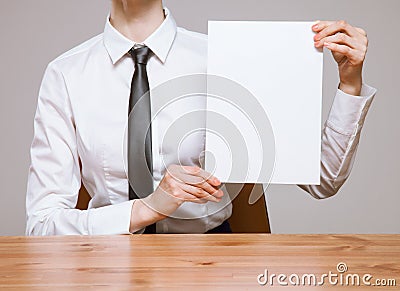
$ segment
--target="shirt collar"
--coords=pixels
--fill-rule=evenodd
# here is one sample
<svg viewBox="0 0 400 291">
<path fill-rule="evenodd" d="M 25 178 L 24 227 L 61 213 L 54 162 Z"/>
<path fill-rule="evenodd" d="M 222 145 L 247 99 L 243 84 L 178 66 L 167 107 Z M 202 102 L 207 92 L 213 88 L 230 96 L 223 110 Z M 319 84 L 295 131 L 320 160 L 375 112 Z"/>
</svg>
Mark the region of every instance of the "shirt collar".
<svg viewBox="0 0 400 291">
<path fill-rule="evenodd" d="M 176 22 L 175 21 L 167 8 L 164 8 L 164 10 L 166 17 L 162 24 L 158 27 L 156 31 L 151 34 L 143 43 L 159 58 L 162 63 L 164 63 L 172 46 L 177 30 Z M 120 60 L 135 44 L 135 42 L 127 38 L 112 26 L 109 19 L 111 15 L 108 15 L 103 36 L 105 46 L 108 53 L 114 64 Z"/>
</svg>

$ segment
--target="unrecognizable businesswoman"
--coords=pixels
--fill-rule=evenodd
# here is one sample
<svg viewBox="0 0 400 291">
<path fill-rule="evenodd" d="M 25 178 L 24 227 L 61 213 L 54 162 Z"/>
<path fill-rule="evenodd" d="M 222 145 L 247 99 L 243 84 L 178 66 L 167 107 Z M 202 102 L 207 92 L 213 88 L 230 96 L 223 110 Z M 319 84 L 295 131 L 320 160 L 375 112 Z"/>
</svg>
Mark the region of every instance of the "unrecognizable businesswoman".
<svg viewBox="0 0 400 291">
<path fill-rule="evenodd" d="M 152 172 L 152 182 L 145 179 L 134 181 L 141 186 L 135 189 L 128 183 L 128 178 L 142 171 L 143 163 L 135 154 L 136 133 L 141 131 L 141 123 L 146 124 L 150 119 L 151 95 L 147 97 L 135 123 L 128 127 L 128 151 L 124 155 L 124 136 L 128 122 L 128 114 L 139 98 L 148 90 L 176 77 L 206 72 L 207 56 L 207 36 L 177 27 L 171 12 L 163 7 L 162 0 L 113 0 L 110 14 L 106 22 L 104 32 L 63 54 L 51 62 L 46 69 L 40 90 L 34 124 L 34 137 L 31 148 L 31 165 L 29 171 L 26 206 L 27 210 L 27 235 L 86 235 L 148 233 L 205 233 L 211 231 L 230 232 L 226 220 L 231 216 L 232 208 L 228 195 L 219 190 L 221 182 L 201 169 L 199 158 L 204 150 L 204 136 L 200 135 L 187 145 L 179 149 L 162 145 L 159 139 L 166 131 L 165 125 L 176 117 L 173 110 L 161 111 L 151 124 L 151 130 L 142 146 L 146 156 L 146 164 Z M 331 51 L 338 65 L 340 84 L 322 134 L 321 184 L 317 186 L 299 186 L 319 200 L 334 195 L 347 179 L 351 170 L 365 117 L 376 91 L 362 82 L 362 69 L 368 42 L 366 32 L 343 21 L 336 22 L 320 21 L 311 28 L 316 34 L 312 40 L 318 48 L 326 47 Z M 92 198 L 88 210 L 75 209 L 82 182 Z M 177 166 L 177 154 L 185 165 Z M 171 162 L 167 165 L 160 162 L 161 157 Z M 128 175 L 124 165 L 125 158 L 128 162 Z M 143 193 L 137 193 L 136 189 L 143 189 Z"/>
</svg>

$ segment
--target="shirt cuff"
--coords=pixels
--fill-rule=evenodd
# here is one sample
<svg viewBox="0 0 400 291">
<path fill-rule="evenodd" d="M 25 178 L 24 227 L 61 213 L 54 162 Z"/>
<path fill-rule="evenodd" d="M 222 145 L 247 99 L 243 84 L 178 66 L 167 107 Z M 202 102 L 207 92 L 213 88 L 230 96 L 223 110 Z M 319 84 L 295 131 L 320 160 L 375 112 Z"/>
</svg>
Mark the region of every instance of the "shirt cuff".
<svg viewBox="0 0 400 291">
<path fill-rule="evenodd" d="M 355 96 L 347 94 L 339 89 L 338 90 L 332 105 L 327 122 L 327 126 L 340 133 L 346 135 L 353 135 L 361 129 L 368 111 L 370 107 L 377 90 L 374 88 L 364 84 L 361 90 L 361 96 Z"/>
<path fill-rule="evenodd" d="M 98 208 L 90 209 L 88 217 L 89 233 L 91 235 L 102 235 L 131 234 L 129 231 L 131 218 L 132 206 L 135 200 L 131 200 L 119 204 L 111 205 Z"/>
</svg>

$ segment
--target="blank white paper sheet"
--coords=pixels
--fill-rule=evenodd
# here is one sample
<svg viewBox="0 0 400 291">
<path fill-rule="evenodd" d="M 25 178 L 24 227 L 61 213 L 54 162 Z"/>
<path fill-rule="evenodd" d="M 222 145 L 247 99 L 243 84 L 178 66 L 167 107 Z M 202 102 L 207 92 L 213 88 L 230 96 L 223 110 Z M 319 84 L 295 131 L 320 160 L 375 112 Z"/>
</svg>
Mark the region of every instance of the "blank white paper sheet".
<svg viewBox="0 0 400 291">
<path fill-rule="evenodd" d="M 314 48 L 312 22 L 269 22 L 247 21 L 209 21 L 209 31 L 207 101 L 207 129 L 206 138 L 205 169 L 211 172 L 223 182 L 234 183 L 312 184 L 320 184 L 321 126 L 322 85 L 323 73 L 323 52 Z"/>
</svg>

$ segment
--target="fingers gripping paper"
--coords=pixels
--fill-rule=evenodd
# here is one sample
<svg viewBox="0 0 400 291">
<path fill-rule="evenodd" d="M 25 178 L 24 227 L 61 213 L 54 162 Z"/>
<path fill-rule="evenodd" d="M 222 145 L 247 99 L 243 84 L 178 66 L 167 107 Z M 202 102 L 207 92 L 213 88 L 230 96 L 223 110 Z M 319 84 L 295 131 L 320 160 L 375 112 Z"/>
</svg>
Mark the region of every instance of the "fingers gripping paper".
<svg viewBox="0 0 400 291">
<path fill-rule="evenodd" d="M 212 173 L 223 182 L 240 183 L 312 184 L 319 184 L 320 172 L 322 84 L 323 64 L 323 53 L 314 47 L 312 27 L 312 22 L 236 22 L 210 21 L 209 28 L 207 123 L 205 166 L 206 170 Z"/>
</svg>

